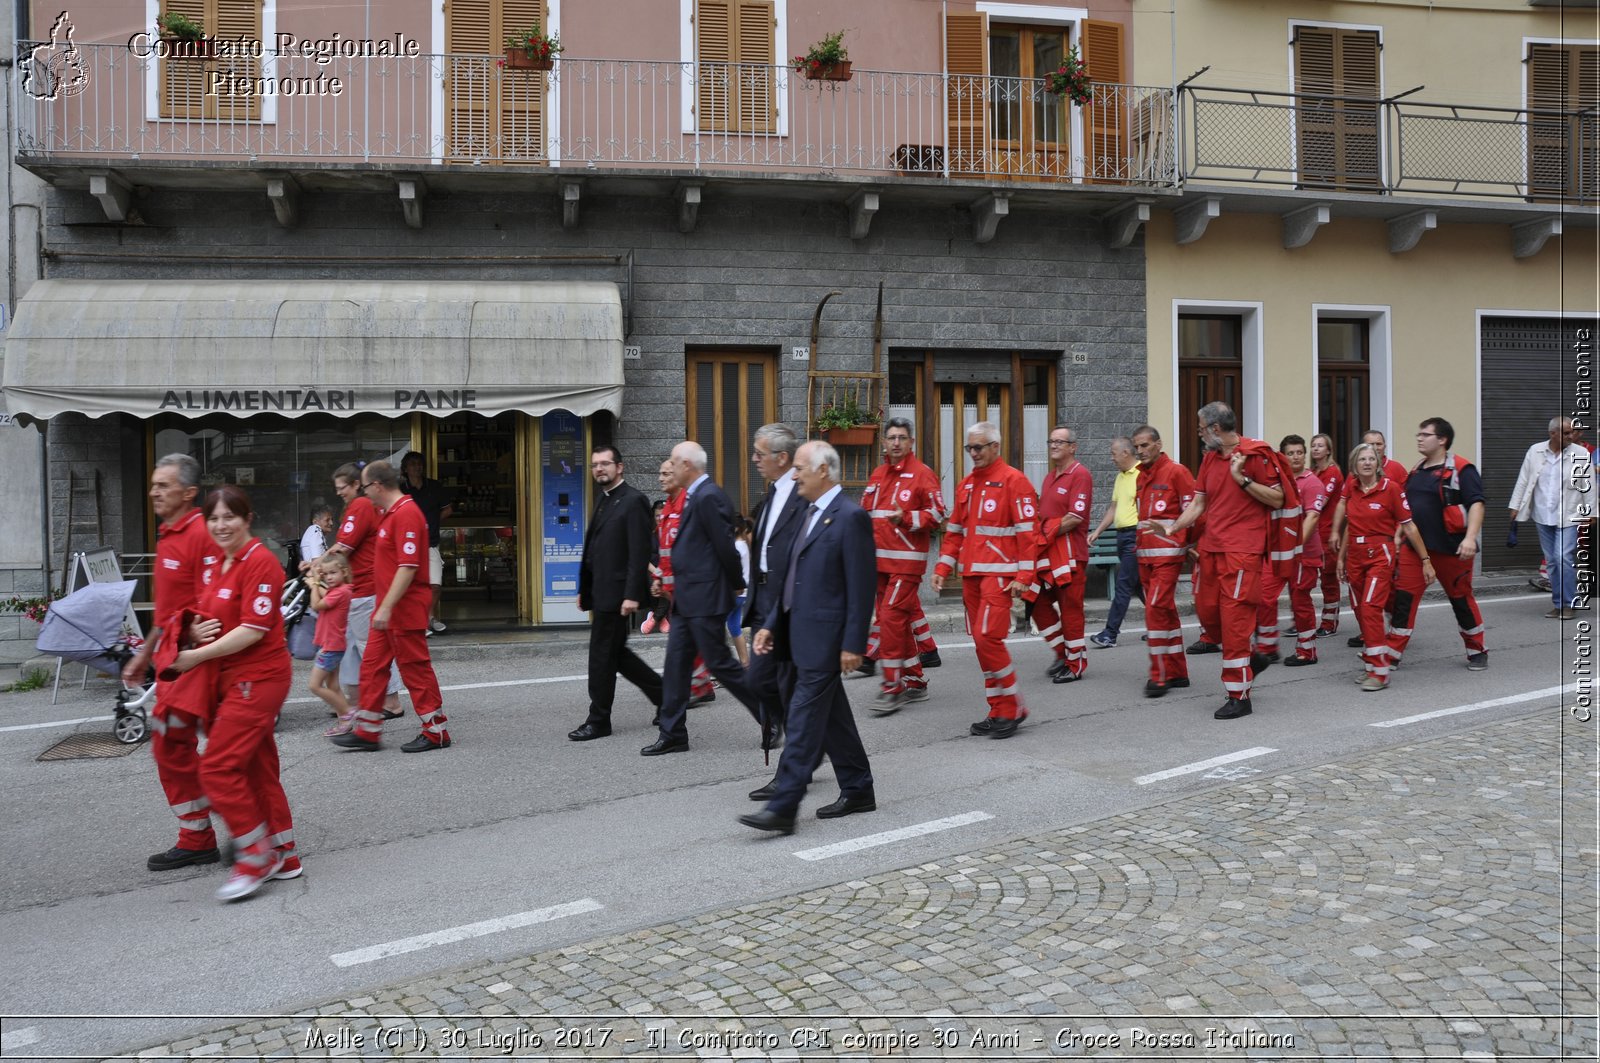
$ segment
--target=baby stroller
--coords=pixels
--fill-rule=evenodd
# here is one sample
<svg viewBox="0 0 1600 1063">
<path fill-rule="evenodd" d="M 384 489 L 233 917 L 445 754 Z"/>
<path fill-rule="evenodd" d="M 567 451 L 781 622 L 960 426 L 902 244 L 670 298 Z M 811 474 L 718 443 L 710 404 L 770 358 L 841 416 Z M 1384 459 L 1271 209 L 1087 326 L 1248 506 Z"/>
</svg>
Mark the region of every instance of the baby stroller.
<svg viewBox="0 0 1600 1063">
<path fill-rule="evenodd" d="M 125 630 L 128 611 L 137 583 L 133 581 L 88 584 L 51 604 L 35 644 L 39 652 L 83 664 L 109 674 L 118 675 L 143 642 L 137 634 Z M 155 685 L 152 681 L 142 685 L 122 685 L 117 694 L 112 734 L 123 744 L 136 744 L 148 738 L 148 713 L 155 703 Z"/>
<path fill-rule="evenodd" d="M 281 593 L 280 606 L 286 640 L 291 654 L 294 658 L 303 660 L 315 658 L 314 634 L 317 619 L 310 611 L 310 592 L 304 577 L 297 574 L 288 578 Z"/>
</svg>

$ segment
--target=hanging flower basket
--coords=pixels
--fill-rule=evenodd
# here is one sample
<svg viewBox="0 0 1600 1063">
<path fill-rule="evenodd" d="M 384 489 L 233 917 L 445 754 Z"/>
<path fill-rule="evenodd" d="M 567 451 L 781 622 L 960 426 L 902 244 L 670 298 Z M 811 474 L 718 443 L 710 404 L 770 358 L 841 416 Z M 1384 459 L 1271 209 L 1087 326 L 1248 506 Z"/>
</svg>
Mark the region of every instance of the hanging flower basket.
<svg viewBox="0 0 1600 1063">
<path fill-rule="evenodd" d="M 823 435 L 826 441 L 835 447 L 844 446 L 860 446 L 871 445 L 875 440 L 877 432 L 877 425 L 865 425 L 847 428 L 832 428 L 824 430 Z"/>
<path fill-rule="evenodd" d="M 1068 51 L 1058 70 L 1045 74 L 1046 90 L 1079 106 L 1087 105 L 1093 98 L 1093 86 L 1086 65 L 1081 58 L 1077 48 L 1073 46 Z"/>
<path fill-rule="evenodd" d="M 852 62 L 847 60 L 824 67 L 814 67 L 808 66 L 800 68 L 800 72 L 806 80 L 844 82 L 852 79 Z"/>
<path fill-rule="evenodd" d="M 505 53 L 505 67 L 511 69 L 537 71 L 549 71 L 554 69 L 554 56 L 537 57 L 531 56 L 524 49 L 516 48 L 506 48 Z"/>
<path fill-rule="evenodd" d="M 806 79 L 814 81 L 848 81 L 852 78 L 851 68 L 852 64 L 843 41 L 844 30 L 824 36 L 822 40 L 810 47 L 806 53 L 794 57 L 791 66 Z"/>
</svg>

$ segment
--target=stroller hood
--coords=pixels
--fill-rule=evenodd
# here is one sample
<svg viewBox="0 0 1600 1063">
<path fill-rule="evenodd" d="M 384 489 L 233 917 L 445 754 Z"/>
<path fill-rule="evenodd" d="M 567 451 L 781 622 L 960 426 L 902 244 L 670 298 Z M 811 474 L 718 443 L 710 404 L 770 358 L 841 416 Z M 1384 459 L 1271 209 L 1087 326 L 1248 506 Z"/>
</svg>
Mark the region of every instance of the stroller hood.
<svg viewBox="0 0 1600 1063">
<path fill-rule="evenodd" d="M 52 603 L 38 635 L 36 647 L 39 652 L 87 664 L 109 674 L 121 670 L 112 653 L 113 646 L 123 634 L 123 626 L 137 583 L 130 580 L 113 583 L 91 583 Z"/>
</svg>

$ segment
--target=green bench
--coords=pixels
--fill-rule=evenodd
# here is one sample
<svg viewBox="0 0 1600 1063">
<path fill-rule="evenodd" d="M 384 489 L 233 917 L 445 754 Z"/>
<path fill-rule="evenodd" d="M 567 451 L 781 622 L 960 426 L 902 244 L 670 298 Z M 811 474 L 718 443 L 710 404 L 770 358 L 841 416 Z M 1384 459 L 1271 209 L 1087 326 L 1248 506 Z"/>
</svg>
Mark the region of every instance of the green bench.
<svg viewBox="0 0 1600 1063">
<path fill-rule="evenodd" d="M 1115 528 L 1109 528 L 1089 544 L 1088 569 L 1090 582 L 1086 587 L 1086 597 L 1095 594 L 1110 599 L 1115 586 L 1115 570 L 1119 562 L 1117 547 L 1117 533 Z M 1097 584 L 1100 590 L 1095 590 Z"/>
</svg>

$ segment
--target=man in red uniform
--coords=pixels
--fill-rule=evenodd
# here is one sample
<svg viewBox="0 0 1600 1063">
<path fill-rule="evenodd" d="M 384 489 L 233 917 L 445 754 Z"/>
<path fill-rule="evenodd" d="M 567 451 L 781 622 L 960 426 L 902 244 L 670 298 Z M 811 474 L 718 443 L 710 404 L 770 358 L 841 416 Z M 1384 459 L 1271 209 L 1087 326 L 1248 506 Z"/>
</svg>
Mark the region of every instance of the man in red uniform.
<svg viewBox="0 0 1600 1063">
<path fill-rule="evenodd" d="M 1466 652 L 1466 666 L 1470 671 L 1488 668 L 1483 621 L 1472 591 L 1472 571 L 1485 509 L 1485 496 L 1481 476 L 1474 465 L 1449 451 L 1454 439 L 1453 425 L 1442 417 L 1431 417 L 1420 423 L 1416 444 L 1422 459 L 1405 481 L 1405 491 L 1414 524 L 1426 548 L 1435 574 L 1452 607 Z M 1399 664 L 1412 634 L 1419 604 L 1427 585 L 1421 557 L 1407 540 L 1400 549 L 1396 591 L 1391 607 L 1388 651 L 1391 669 Z"/>
<path fill-rule="evenodd" d="M 144 684 L 152 654 L 165 631 L 179 624 L 182 613 L 196 604 L 202 571 L 211 556 L 219 554 L 196 502 L 201 471 L 195 459 L 185 454 L 171 454 L 159 459 L 152 473 L 150 495 L 155 514 L 160 520 L 153 575 L 154 595 L 153 626 L 139 650 L 123 670 L 122 679 L 129 684 Z M 196 689 L 196 681 L 205 677 L 184 675 L 157 684 L 157 701 L 150 720 L 152 754 L 164 792 L 180 828 L 175 846 L 148 858 L 147 868 L 158 871 L 217 862 L 220 858 L 211 821 L 211 805 L 200 784 L 198 744 L 199 730 L 206 724 L 212 692 Z"/>
<path fill-rule="evenodd" d="M 979 422 L 967 430 L 965 448 L 974 468 L 957 488 L 956 497 L 931 585 L 939 592 L 959 562 L 963 579 L 963 597 L 968 627 L 984 677 L 988 716 L 972 725 L 971 734 L 999 739 L 1010 738 L 1027 715 L 1019 696 L 1015 669 L 1004 641 L 1011 628 L 1011 604 L 1033 582 L 1039 548 L 1036 526 L 1038 503 L 1029 480 L 1000 457 L 1000 433 L 993 422 Z"/>
<path fill-rule="evenodd" d="M 1187 688 L 1190 684 L 1175 591 L 1186 556 L 1188 532 L 1169 537 L 1162 532 L 1158 522 L 1173 519 L 1193 502 L 1195 487 L 1192 473 L 1164 453 L 1158 431 L 1151 425 L 1141 425 L 1131 437 L 1140 465 L 1135 497 L 1138 515 L 1136 551 L 1145 598 L 1147 641 L 1151 669 L 1144 689 L 1145 697 L 1162 697 L 1172 688 Z"/>
<path fill-rule="evenodd" d="M 1200 541 L 1200 569 L 1196 592 L 1196 611 L 1203 625 L 1220 629 L 1222 640 L 1222 679 L 1228 697 L 1213 717 L 1225 721 L 1252 713 L 1251 690 L 1254 675 L 1272 663 L 1265 656 L 1250 653 L 1256 622 L 1262 559 L 1279 550 L 1269 550 L 1270 515 L 1284 509 L 1291 493 L 1267 443 L 1239 436 L 1232 408 L 1216 401 L 1198 410 L 1199 436 L 1205 453 L 1197 480 L 1195 502 L 1165 528 L 1167 536 L 1188 529 L 1203 513 L 1208 517 Z"/>
<path fill-rule="evenodd" d="M 1077 681 L 1087 667 L 1084 604 L 1089 546 L 1088 534 L 1093 492 L 1092 475 L 1076 458 L 1077 434 L 1067 426 L 1058 426 L 1050 431 L 1048 442 L 1050 467 L 1040 488 L 1042 548 L 1037 577 L 1044 586 L 1033 607 L 1033 620 L 1056 659 L 1047 673 L 1055 684 Z"/>
<path fill-rule="evenodd" d="M 332 477 L 335 490 L 345 504 L 336 541 L 329 549 L 345 552 L 352 571 L 352 597 L 348 612 L 346 652 L 340 663 L 340 682 L 350 703 L 358 705 L 364 653 L 368 640 L 371 617 L 376 603 L 373 573 L 373 560 L 380 517 L 370 500 L 362 494 L 359 465 L 346 463 L 335 470 Z M 399 673 L 395 670 L 387 678 L 383 709 L 388 719 L 400 716 L 398 692 L 401 688 Z M 309 566 L 302 564 L 302 572 Z"/>
<path fill-rule="evenodd" d="M 924 701 L 929 695 L 913 627 L 921 612 L 919 592 L 934 529 L 944 520 L 946 513 L 937 476 L 914 455 L 910 420 L 898 416 L 885 423 L 885 462 L 874 471 L 861 499 L 872 520 L 876 551 L 877 587 L 875 611 L 882 688 L 871 708 L 881 716 L 898 711 L 903 704 Z"/>
<path fill-rule="evenodd" d="M 332 737 L 332 743 L 353 750 L 378 750 L 384 718 L 383 678 L 396 663 L 422 725 L 422 732 L 401 747 L 407 753 L 448 748 L 451 744 L 438 681 L 432 667 L 427 639 L 431 592 L 426 577 L 428 536 L 427 521 L 414 499 L 400 489 L 399 473 L 387 461 L 369 463 L 362 471 L 360 489 L 382 512 L 373 559 L 374 583 L 378 603 L 373 611 L 367 651 L 362 658 L 360 708 L 353 731 Z"/>
<path fill-rule="evenodd" d="M 1320 625 L 1316 634 L 1319 639 L 1337 634 L 1340 612 L 1341 585 L 1337 575 L 1336 552 L 1330 546 L 1333 530 L 1333 518 L 1343 481 L 1343 473 L 1334 454 L 1332 437 L 1324 433 L 1319 433 L 1310 440 L 1310 468 L 1316 473 L 1323 484 L 1327 502 L 1325 511 L 1317 526 L 1319 543 L 1317 549 L 1324 561 L 1320 580 L 1323 603 Z"/>
<path fill-rule="evenodd" d="M 1285 665 L 1295 667 L 1317 663 L 1316 644 L 1317 616 L 1310 594 L 1320 578 L 1323 560 L 1322 541 L 1317 529 L 1328 501 L 1328 490 L 1322 478 L 1307 467 L 1307 444 L 1301 435 L 1288 435 L 1281 441 L 1279 449 L 1293 474 L 1303 513 L 1300 539 L 1302 554 L 1292 573 L 1282 576 L 1268 558 L 1263 561 L 1255 650 L 1275 662 L 1279 659 L 1279 602 L 1284 586 L 1288 587 L 1292 615 L 1295 622 L 1296 650 Z"/>
</svg>

